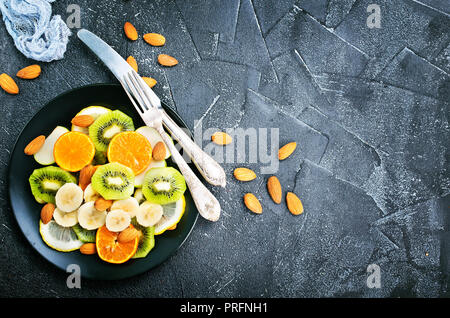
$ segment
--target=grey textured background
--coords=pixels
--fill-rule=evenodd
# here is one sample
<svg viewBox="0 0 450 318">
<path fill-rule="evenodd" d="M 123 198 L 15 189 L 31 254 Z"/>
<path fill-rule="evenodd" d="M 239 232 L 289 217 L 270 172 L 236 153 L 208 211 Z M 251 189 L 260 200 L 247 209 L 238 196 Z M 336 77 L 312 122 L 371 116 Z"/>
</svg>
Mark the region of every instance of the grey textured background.
<svg viewBox="0 0 450 318">
<path fill-rule="evenodd" d="M 58 0 L 53 5 L 54 12 L 66 19 L 68 3 L 79 3 L 81 10 L 81 26 L 95 32 L 124 56 L 133 55 L 139 63 L 140 73 L 157 79 L 156 93 L 179 113 L 193 129 L 194 120 L 202 119 L 202 128 L 259 127 L 279 127 L 281 144 L 294 140 L 300 145 L 294 155 L 281 163 L 277 174 L 285 190 L 294 191 L 303 201 L 305 212 L 296 218 L 288 212 L 284 202 L 278 206 L 271 202 L 265 187 L 267 176 L 261 175 L 254 182 L 243 184 L 233 180 L 232 171 L 238 164 L 224 164 L 230 180 L 225 190 L 212 189 L 222 203 L 223 215 L 217 223 L 199 220 L 188 240 L 173 257 L 157 269 L 124 281 L 109 282 L 82 280 L 82 289 L 67 289 L 67 274 L 55 268 L 38 255 L 26 241 L 15 222 L 7 197 L 6 170 L 14 141 L 29 119 L 48 101 L 68 89 L 99 82 L 116 82 L 112 76 L 73 35 L 63 60 L 42 65 L 43 74 L 34 81 L 17 80 L 22 93 L 15 97 L 0 91 L 1 122 L 0 181 L 0 296 L 69 297 L 73 296 L 172 297 L 311 297 L 338 296 L 377 297 L 415 296 L 422 297 L 449 296 L 450 240 L 448 148 L 449 142 L 450 2 L 434 0 L 321 0 L 135 1 L 72 1 Z M 13 75 L 21 68 L 32 63 L 17 51 L 2 24 L 0 30 L 0 71 Z M 141 33 L 156 32 L 166 35 L 167 43 L 163 48 L 152 48 L 141 39 L 132 43 L 125 39 L 122 29 L 124 21 L 131 21 Z M 253 215 L 243 206 L 242 195 L 250 190 L 263 201 L 263 215 Z M 366 286 L 367 266 L 373 263 L 381 267 L 381 289 L 370 289 Z M 369 29 L 366 24 L 367 8 L 373 2 L 381 7 L 381 29 Z M 165 70 L 154 62 L 161 51 L 177 57 L 181 64 Z"/>
</svg>

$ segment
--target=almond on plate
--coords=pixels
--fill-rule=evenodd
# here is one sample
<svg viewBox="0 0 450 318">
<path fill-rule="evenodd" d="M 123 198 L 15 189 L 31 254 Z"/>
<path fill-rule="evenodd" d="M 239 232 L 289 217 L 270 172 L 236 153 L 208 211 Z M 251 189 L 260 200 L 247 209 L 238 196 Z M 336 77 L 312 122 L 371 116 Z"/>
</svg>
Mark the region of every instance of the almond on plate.
<svg viewBox="0 0 450 318">
<path fill-rule="evenodd" d="M 10 94 L 17 94 L 19 93 L 19 89 L 17 85 L 13 79 L 8 75 L 5 73 L 4 73 L 0 75 L 0 87 L 6 92 Z"/>
<path fill-rule="evenodd" d="M 89 184 L 91 183 L 91 179 L 97 168 L 97 166 L 88 165 L 81 169 L 79 176 L 79 184 L 80 188 L 84 191 Z"/>
<path fill-rule="evenodd" d="M 24 152 L 27 155 L 33 155 L 37 153 L 41 148 L 44 145 L 46 137 L 44 135 L 40 135 L 34 139 L 25 147 Z"/>
<path fill-rule="evenodd" d="M 256 177 L 256 175 L 254 171 L 250 169 L 246 168 L 236 168 L 234 171 L 234 175 L 237 180 L 242 181 L 250 181 L 255 179 Z"/>
<path fill-rule="evenodd" d="M 111 200 L 107 200 L 101 197 L 97 199 L 94 204 L 95 209 L 99 211 L 105 211 L 111 207 L 113 203 L 113 201 Z"/>
<path fill-rule="evenodd" d="M 139 234 L 139 231 L 132 227 L 129 227 L 124 230 L 118 235 L 118 241 L 121 243 L 125 243 L 135 239 Z"/>
<path fill-rule="evenodd" d="M 152 88 L 157 84 L 157 82 L 154 78 L 148 77 L 142 77 L 142 78 L 149 87 Z"/>
<path fill-rule="evenodd" d="M 224 132 L 215 132 L 211 137 L 212 141 L 217 144 L 220 145 L 226 145 L 231 143 L 232 141 L 232 137 L 228 134 Z"/>
<path fill-rule="evenodd" d="M 127 38 L 133 41 L 137 40 L 138 38 L 138 33 L 135 27 L 130 22 L 126 22 L 124 25 L 124 31 Z"/>
<path fill-rule="evenodd" d="M 279 149 L 278 156 L 279 160 L 283 160 L 287 158 L 295 151 L 296 147 L 296 142 L 290 142 Z"/>
<path fill-rule="evenodd" d="M 275 176 L 270 176 L 267 182 L 267 187 L 269 194 L 274 202 L 278 204 L 282 203 L 281 202 L 282 194 L 282 190 L 281 185 L 277 177 Z"/>
<path fill-rule="evenodd" d="M 89 255 L 96 254 L 96 247 L 95 243 L 84 243 L 80 248 L 80 252 L 83 254 Z"/>
<path fill-rule="evenodd" d="M 36 65 L 31 65 L 26 67 L 22 69 L 17 72 L 16 76 L 23 79 L 33 79 L 37 78 L 40 74 L 41 72 L 41 68 L 39 65 L 35 64 Z"/>
<path fill-rule="evenodd" d="M 46 224 L 52 220 L 53 214 L 55 209 L 55 205 L 51 203 L 47 203 L 42 207 L 40 216 L 43 223 Z"/>
<path fill-rule="evenodd" d="M 79 115 L 75 117 L 71 120 L 71 122 L 72 124 L 80 127 L 89 127 L 95 120 L 96 119 L 92 116 L 88 115 Z"/>
<path fill-rule="evenodd" d="M 164 36 L 160 34 L 156 33 L 148 33 L 143 35 L 143 39 L 149 44 L 153 46 L 162 46 L 164 45 L 166 40 Z"/>
<path fill-rule="evenodd" d="M 249 210 L 257 214 L 261 214 L 262 212 L 262 207 L 259 201 L 254 194 L 250 193 L 248 193 L 244 195 L 244 203 Z"/>
<path fill-rule="evenodd" d="M 126 60 L 127 63 L 137 72 L 138 72 L 138 65 L 136 59 L 132 56 L 130 55 Z"/>
<path fill-rule="evenodd" d="M 286 196 L 286 200 L 287 206 L 290 212 L 294 215 L 298 215 L 302 213 L 303 213 L 303 206 L 301 201 L 294 193 L 290 192 L 288 192 Z"/>
<path fill-rule="evenodd" d="M 152 151 L 152 156 L 155 161 L 160 161 L 165 159 L 166 155 L 166 147 L 164 143 L 160 141 L 158 142 L 157 142 Z"/>
<path fill-rule="evenodd" d="M 174 66 L 178 64 L 178 60 L 175 58 L 169 55 L 165 54 L 159 54 L 158 57 L 158 63 L 163 66 L 167 66 L 170 67 Z"/>
</svg>

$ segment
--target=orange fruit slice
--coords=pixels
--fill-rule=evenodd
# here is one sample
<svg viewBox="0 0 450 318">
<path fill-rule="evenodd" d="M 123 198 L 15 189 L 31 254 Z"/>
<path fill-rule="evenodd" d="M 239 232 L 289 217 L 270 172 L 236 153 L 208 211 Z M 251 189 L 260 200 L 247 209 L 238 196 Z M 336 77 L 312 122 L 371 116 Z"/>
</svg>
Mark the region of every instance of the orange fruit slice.
<svg viewBox="0 0 450 318">
<path fill-rule="evenodd" d="M 96 237 L 96 245 L 97 253 L 102 260 L 110 263 L 119 264 L 123 263 L 130 259 L 135 253 L 138 247 L 139 238 L 138 235 L 135 239 L 125 243 L 119 243 L 118 238 L 119 233 L 109 231 L 106 227 L 106 224 L 97 230 Z M 130 226 L 132 229 L 133 227 L 131 224 Z"/>
<path fill-rule="evenodd" d="M 144 171 L 149 165 L 152 159 L 152 148 L 148 139 L 139 133 L 132 131 L 128 131 L 117 134 L 113 137 L 108 146 L 107 155 L 109 162 L 118 162 L 132 169 L 135 175 L 137 175 Z"/>
<path fill-rule="evenodd" d="M 63 169 L 72 172 L 80 171 L 84 167 L 92 162 L 95 154 L 95 147 L 88 135 L 79 132 L 71 131 L 60 136 L 55 143 L 53 150 L 53 155 L 56 163 Z"/>
</svg>

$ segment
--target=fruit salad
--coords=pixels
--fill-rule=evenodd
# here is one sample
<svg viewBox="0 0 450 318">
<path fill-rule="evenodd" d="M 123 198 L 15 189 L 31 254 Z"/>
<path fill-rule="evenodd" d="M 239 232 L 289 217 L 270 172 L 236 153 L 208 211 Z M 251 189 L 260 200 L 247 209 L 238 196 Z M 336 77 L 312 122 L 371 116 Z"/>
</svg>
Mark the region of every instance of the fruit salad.
<svg viewBox="0 0 450 318">
<path fill-rule="evenodd" d="M 42 167 L 34 170 L 29 178 L 31 192 L 38 203 L 43 204 L 39 224 L 40 236 L 49 247 L 62 252 L 78 251 L 84 254 L 96 254 L 101 260 L 119 265 L 133 258 L 145 258 L 155 246 L 155 237 L 175 228 L 185 212 L 185 198 L 186 184 L 183 176 L 177 169 L 167 166 L 166 161 L 171 155 L 158 132 L 154 129 L 146 126 L 135 129 L 132 118 L 119 110 L 113 110 L 100 106 L 90 106 L 80 111 L 71 121 L 71 130 L 58 125 L 48 136 L 39 136 L 29 143 L 25 149 L 25 154 L 33 157 Z"/>
</svg>

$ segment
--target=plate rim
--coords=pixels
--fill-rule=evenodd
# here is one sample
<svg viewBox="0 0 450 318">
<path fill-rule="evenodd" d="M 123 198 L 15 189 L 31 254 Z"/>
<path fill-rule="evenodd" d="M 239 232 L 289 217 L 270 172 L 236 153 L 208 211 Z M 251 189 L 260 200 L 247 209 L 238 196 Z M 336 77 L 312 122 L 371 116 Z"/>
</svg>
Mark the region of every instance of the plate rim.
<svg viewBox="0 0 450 318">
<path fill-rule="evenodd" d="M 123 89 L 120 84 L 112 83 L 93 83 L 72 88 L 61 93 L 47 101 L 27 122 L 21 129 L 14 142 L 8 162 L 7 173 L 7 188 L 9 205 L 13 213 L 16 224 L 23 236 L 32 248 L 32 250 L 38 254 L 50 264 L 55 267 L 65 272 L 66 272 L 66 268 L 64 268 L 58 264 L 52 261 L 38 250 L 30 239 L 25 233 L 18 219 L 17 213 L 15 211 L 12 202 L 11 184 L 12 176 L 11 167 L 13 156 L 17 149 L 19 139 L 30 124 L 47 106 L 56 100 L 76 91 L 94 87 L 114 87 L 119 89 Z M 141 275 L 152 270 L 157 268 L 172 257 L 188 239 L 197 223 L 199 215 L 198 209 L 195 209 L 195 216 L 191 227 L 179 245 L 163 260 L 148 268 L 129 275 L 125 275 L 119 278 L 95 277 L 86 276 L 82 273 L 79 275 L 85 279 L 93 280 L 112 281 L 117 281 Z M 176 121 L 179 121 L 188 131 L 192 138 L 192 133 L 188 126 L 178 113 L 165 103 L 161 101 L 162 108 Z M 193 164 L 191 163 L 188 165 L 193 168 Z M 133 111 L 137 113 L 135 109 Z"/>
</svg>

